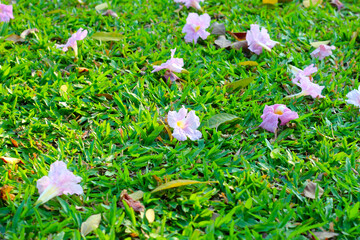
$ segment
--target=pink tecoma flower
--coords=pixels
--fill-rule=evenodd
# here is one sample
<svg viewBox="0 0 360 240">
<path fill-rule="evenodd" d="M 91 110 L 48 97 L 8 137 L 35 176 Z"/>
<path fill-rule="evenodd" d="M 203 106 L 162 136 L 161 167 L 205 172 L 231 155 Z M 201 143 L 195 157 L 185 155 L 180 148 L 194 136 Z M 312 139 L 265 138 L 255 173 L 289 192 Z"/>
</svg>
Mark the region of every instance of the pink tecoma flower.
<svg viewBox="0 0 360 240">
<path fill-rule="evenodd" d="M 37 182 L 37 186 L 40 196 L 35 204 L 42 204 L 57 196 L 64 194 L 79 194 L 77 195 L 83 194 L 83 190 L 79 183 L 82 178 L 74 175 L 71 171 L 68 170 L 66 164 L 61 161 L 56 161 L 50 165 L 50 170 L 47 176 L 40 178 Z"/>
<path fill-rule="evenodd" d="M 286 98 L 298 97 L 310 95 L 311 97 L 315 98 L 319 97 L 320 98 L 324 98 L 324 96 L 320 94 L 324 88 L 324 86 L 321 86 L 312 82 L 311 81 L 309 77 L 301 76 L 300 77 L 299 82 L 295 82 L 295 84 L 299 86 L 302 90 L 300 93 L 292 95 L 285 97 Z"/>
<path fill-rule="evenodd" d="M 189 13 L 189 14 L 186 20 L 186 23 L 182 30 L 182 33 L 186 33 L 185 38 L 185 42 L 193 42 L 196 44 L 199 37 L 205 40 L 210 34 L 209 32 L 205 31 L 210 25 L 211 17 L 206 13 L 200 16 L 196 13 Z"/>
<path fill-rule="evenodd" d="M 344 6 L 345 5 L 338 0 L 332 0 L 331 3 L 333 5 L 337 7 L 339 11 L 340 10 L 344 7 Z"/>
<path fill-rule="evenodd" d="M 67 51 L 69 47 L 73 48 L 74 52 L 75 52 L 75 56 L 79 55 L 78 54 L 77 41 L 79 40 L 83 40 L 87 35 L 87 30 L 83 30 L 81 27 L 76 33 L 72 34 L 72 35 L 68 40 L 66 44 L 62 45 L 60 45 L 56 44 L 56 48 L 63 48 L 61 49 L 65 52 Z"/>
<path fill-rule="evenodd" d="M 187 109 L 183 106 L 179 111 L 180 112 L 173 111 L 169 111 L 167 120 L 170 127 L 174 129 L 173 133 L 173 137 L 180 141 L 186 141 L 188 136 L 192 141 L 200 139 L 202 137 L 202 133 L 196 129 L 200 126 L 200 122 L 199 117 L 195 116 L 195 111 L 192 110 L 188 113 Z"/>
<path fill-rule="evenodd" d="M 318 70 L 317 67 L 314 67 L 314 64 L 312 64 L 308 66 L 303 70 L 300 69 L 295 67 L 295 66 L 290 65 L 291 72 L 295 75 L 295 78 L 293 79 L 292 80 L 293 83 L 299 83 L 301 77 L 309 77 Z"/>
<path fill-rule="evenodd" d="M 250 26 L 250 30 L 248 30 L 246 36 L 246 40 L 248 44 L 248 48 L 253 52 L 258 55 L 262 53 L 263 48 L 270 52 L 271 52 L 271 48 L 273 48 L 278 42 L 271 40 L 267 30 L 264 28 L 261 29 L 261 32 L 260 30 L 260 26 L 256 24 L 251 24 Z"/>
<path fill-rule="evenodd" d="M 276 104 L 270 106 L 266 105 L 264 109 L 263 114 L 261 117 L 263 121 L 260 125 L 262 128 L 274 133 L 278 127 L 278 121 L 280 118 L 281 124 L 279 125 L 284 125 L 290 121 L 291 120 L 299 118 L 298 114 L 296 112 L 292 111 L 284 105 L 282 104 Z"/>
<path fill-rule="evenodd" d="M 360 107 L 360 85 L 358 90 L 356 90 L 356 89 L 349 92 L 349 93 L 345 96 L 349 99 L 345 101 L 349 104 L 350 104 L 354 105 L 358 107 Z"/>
<path fill-rule="evenodd" d="M 192 7 L 196 8 L 196 9 L 201 11 L 202 9 L 199 3 L 199 2 L 203 2 L 205 0 L 173 0 L 178 3 L 183 3 L 187 8 Z"/>
<path fill-rule="evenodd" d="M 332 55 L 332 50 L 334 50 L 337 48 L 334 46 L 330 46 L 321 44 L 318 48 L 311 53 L 311 56 L 320 60 L 321 60 L 328 56 Z"/>
<path fill-rule="evenodd" d="M 186 74 L 187 70 L 183 69 L 184 63 L 183 59 L 181 58 L 174 58 L 174 54 L 175 54 L 176 49 L 177 48 L 169 50 L 171 51 L 171 56 L 170 60 L 167 61 L 159 66 L 157 65 L 153 66 L 154 68 L 155 69 L 151 72 L 157 72 L 163 69 L 167 69 L 167 70 L 164 75 L 164 78 L 167 80 L 169 77 L 172 82 L 180 78 L 173 73 L 176 72 L 178 73 L 185 72 Z"/>
<path fill-rule="evenodd" d="M 8 22 L 11 20 L 9 19 L 14 19 L 13 13 L 13 9 L 12 5 L 8 5 L 2 4 L 0 2 L 0 21 L 3 22 Z"/>
</svg>

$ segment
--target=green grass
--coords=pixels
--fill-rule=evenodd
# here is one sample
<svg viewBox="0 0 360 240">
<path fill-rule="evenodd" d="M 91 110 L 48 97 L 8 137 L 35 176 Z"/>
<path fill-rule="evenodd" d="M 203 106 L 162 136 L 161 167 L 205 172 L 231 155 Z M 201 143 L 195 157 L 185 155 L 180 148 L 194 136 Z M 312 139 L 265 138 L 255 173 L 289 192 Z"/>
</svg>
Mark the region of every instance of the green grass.
<svg viewBox="0 0 360 240">
<path fill-rule="evenodd" d="M 102 1 L 90 1 L 82 5 L 75 1 L 38 1 L 22 0 L 14 5 L 14 19 L 9 23 L 0 23 L 0 36 L 19 34 L 26 29 L 37 27 L 40 32 L 35 35 L 29 35 L 26 42 L 17 44 L 1 39 L 0 102 L 0 155 L 22 158 L 25 164 L 14 166 L 0 162 L 0 187 L 6 184 L 15 188 L 10 192 L 16 196 L 12 201 L 0 200 L 0 239 L 81 239 L 80 226 L 91 215 L 101 213 L 102 219 L 99 228 L 87 236 L 88 239 L 124 239 L 133 237 L 159 239 L 306 239 L 311 232 L 329 231 L 331 224 L 340 239 L 359 239 L 360 232 L 359 201 L 360 117 L 358 108 L 345 103 L 346 94 L 359 86 L 360 72 L 359 36 L 352 40 L 352 33 L 360 31 L 359 21 L 360 9 L 356 0 L 343 1 L 347 7 L 339 12 L 326 1 L 322 7 L 306 9 L 298 1 L 274 6 L 263 6 L 260 1 L 206 0 L 201 5 L 214 21 L 222 22 L 230 31 L 245 31 L 255 22 L 267 28 L 272 39 L 280 42 L 271 53 L 246 56 L 240 51 L 215 48 L 213 35 L 195 45 L 185 43 L 181 31 L 188 13 L 196 10 L 186 8 L 177 13 L 178 5 L 171 0 L 135 1 L 108 1 L 111 8 L 119 15 L 118 19 L 99 15 L 94 8 Z M 50 163 L 63 159 L 74 174 L 82 177 L 83 196 L 60 196 L 39 207 L 33 206 L 39 196 L 35 182 L 48 172 Z M 182 105 L 195 111 L 202 123 L 200 129 L 204 138 L 195 142 L 171 141 L 162 123 L 170 110 L 179 110 Z M 282 99 L 287 95 L 299 92 L 299 88 L 291 83 L 292 74 L 287 70 L 289 63 L 302 69 L 312 62 L 320 69 L 313 80 L 324 87 L 322 100 L 303 97 L 296 99 Z M 299 114 L 300 118 L 291 122 L 292 126 L 280 128 L 277 136 L 258 127 L 264 106 L 282 102 Z M 184 80 L 178 85 L 165 83 L 161 78 L 161 73 L 151 73 L 153 63 L 170 59 L 170 49 L 177 47 L 176 57 L 183 58 L 189 74 L 178 74 Z M 145 192 L 142 202 L 146 209 L 155 209 L 155 221 L 151 224 L 137 213 L 121 208 L 118 202 L 122 189 Z M 89 30 L 88 37 L 79 43 L 79 58 L 75 61 L 72 49 L 66 53 L 55 48 L 55 43 L 63 43 L 80 27 Z M 310 42 L 328 40 L 337 47 L 333 55 L 322 61 L 312 59 Z M 150 194 L 159 184 L 159 179 L 163 182 L 179 179 L 219 182 L 210 184 L 195 184 Z M 205 127 L 206 121 L 218 112 L 236 115 L 239 119 L 212 129 Z M 301 195 L 308 181 L 316 181 L 325 193 L 314 201 Z M 250 86 L 230 94 L 224 84 L 252 76 L 256 77 Z M 123 33 L 119 42 L 101 42 L 91 38 L 92 34 L 98 31 Z M 258 61 L 258 67 L 240 66 L 240 61 Z M 89 68 L 89 73 L 78 73 L 77 67 Z M 19 147 L 13 147 L 10 137 L 19 143 Z M 111 94 L 112 100 L 96 94 Z M 67 85 L 67 92 L 59 91 L 62 85 Z"/>
</svg>

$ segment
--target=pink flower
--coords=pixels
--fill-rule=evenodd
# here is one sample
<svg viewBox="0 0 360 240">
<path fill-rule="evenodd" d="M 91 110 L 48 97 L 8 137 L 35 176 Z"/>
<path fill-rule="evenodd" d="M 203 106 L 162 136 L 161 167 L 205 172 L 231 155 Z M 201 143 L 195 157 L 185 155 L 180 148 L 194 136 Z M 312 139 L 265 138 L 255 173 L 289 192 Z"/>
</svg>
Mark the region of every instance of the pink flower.
<svg viewBox="0 0 360 240">
<path fill-rule="evenodd" d="M 69 47 L 73 48 L 74 52 L 75 52 L 75 56 L 79 55 L 78 54 L 77 41 L 79 40 L 83 40 L 87 35 L 87 30 L 83 30 L 81 27 L 76 33 L 72 34 L 72 36 L 70 37 L 65 45 L 60 45 L 56 44 L 56 48 L 63 48 L 61 49 L 65 52 L 67 51 Z"/>
<path fill-rule="evenodd" d="M 172 81 L 179 79 L 173 72 L 179 72 L 177 73 L 183 72 L 187 72 L 186 70 L 182 68 L 184 66 L 184 62 L 182 58 L 174 58 L 174 53 L 175 55 L 176 47 L 175 49 L 171 49 L 171 58 L 167 62 L 163 63 L 159 66 L 155 65 L 153 70 L 152 73 L 155 72 L 157 72 L 163 69 L 167 69 L 166 74 L 165 72 L 164 77 L 167 81 L 168 77 Z"/>
<path fill-rule="evenodd" d="M 40 196 L 35 204 L 42 204 L 48 201 L 54 197 L 59 196 L 63 194 L 79 194 L 77 195 L 83 194 L 83 188 L 78 184 L 82 178 L 74 175 L 73 173 L 68 170 L 66 164 L 61 161 L 57 161 L 50 165 L 50 170 L 48 176 L 43 177 L 37 181 L 37 186 Z"/>
<path fill-rule="evenodd" d="M 210 16 L 206 13 L 200 16 L 196 13 L 189 13 L 188 17 L 187 18 L 186 23 L 182 30 L 182 33 L 186 33 L 185 37 L 185 41 L 188 42 L 193 42 L 196 44 L 199 37 L 201 37 L 204 41 L 210 34 L 210 33 L 204 30 L 210 26 L 210 20 L 211 22 Z"/>
<path fill-rule="evenodd" d="M 277 104 L 270 106 L 266 105 L 264 109 L 263 114 L 261 117 L 263 121 L 260 125 L 262 128 L 274 133 L 278 126 L 278 122 L 279 118 L 281 120 L 281 124 L 279 125 L 284 125 L 290 121 L 291 120 L 296 119 L 299 117 L 297 113 L 293 111 L 292 111 L 284 105 L 282 104 Z"/>
<path fill-rule="evenodd" d="M 248 48 L 253 52 L 258 55 L 262 53 L 263 48 L 270 52 L 271 52 L 271 48 L 273 48 L 278 42 L 271 40 L 267 30 L 264 28 L 261 29 L 261 32 L 260 30 L 260 26 L 256 24 L 251 24 L 250 26 L 250 30 L 247 31 L 246 38 L 249 47 Z"/>
<path fill-rule="evenodd" d="M 12 5 L 8 5 L 2 4 L 0 2 L 0 21 L 3 22 L 8 22 L 11 20 L 9 19 L 14 19 L 13 13 L 13 9 Z"/>
<path fill-rule="evenodd" d="M 337 7 L 339 11 L 340 10 L 344 7 L 344 6 L 345 5 L 338 0 L 332 0 L 331 3 L 333 5 Z"/>
<path fill-rule="evenodd" d="M 318 48 L 311 53 L 311 56 L 320 60 L 321 60 L 328 56 L 332 55 L 332 50 L 336 49 L 335 46 L 330 46 L 321 44 Z"/>
<path fill-rule="evenodd" d="M 187 8 L 192 7 L 196 8 L 198 10 L 202 10 L 200 5 L 199 2 L 203 2 L 205 0 L 174 0 L 175 2 L 180 3 L 184 3 L 184 4 Z"/>
<path fill-rule="evenodd" d="M 170 111 L 168 114 L 168 124 L 174 129 L 173 134 L 173 135 L 177 140 L 181 141 L 185 141 L 188 136 L 192 141 L 197 140 L 201 138 L 202 136 L 201 132 L 196 129 L 200 126 L 200 124 L 199 117 L 196 116 L 194 111 L 193 110 L 188 113 L 187 109 L 183 106 L 179 111 L 179 112 L 174 111 Z"/>
<path fill-rule="evenodd" d="M 317 67 L 314 67 L 314 64 L 312 64 L 308 66 L 303 70 L 299 69 L 294 66 L 290 65 L 291 70 L 295 77 L 296 78 L 292 79 L 292 82 L 296 84 L 297 82 L 298 84 L 302 76 L 303 77 L 309 77 L 318 70 Z"/>
<path fill-rule="evenodd" d="M 345 96 L 349 99 L 345 101 L 349 104 L 352 104 L 358 107 L 360 107 L 360 85 L 358 90 L 356 90 L 356 89 L 349 92 L 349 93 Z"/>
<path fill-rule="evenodd" d="M 116 14 L 113 10 L 108 10 L 106 11 L 101 15 L 107 16 L 111 16 L 115 18 L 118 18 L 117 12 Z"/>
<path fill-rule="evenodd" d="M 324 88 L 324 86 L 321 86 L 312 82 L 311 82 L 309 78 L 304 76 L 300 76 L 300 78 L 299 82 L 295 82 L 295 84 L 299 86 L 302 90 L 300 93 L 288 96 L 286 98 L 298 97 L 310 95 L 311 97 L 315 98 L 319 97 L 320 98 L 324 98 L 324 96 L 320 94 Z"/>
</svg>

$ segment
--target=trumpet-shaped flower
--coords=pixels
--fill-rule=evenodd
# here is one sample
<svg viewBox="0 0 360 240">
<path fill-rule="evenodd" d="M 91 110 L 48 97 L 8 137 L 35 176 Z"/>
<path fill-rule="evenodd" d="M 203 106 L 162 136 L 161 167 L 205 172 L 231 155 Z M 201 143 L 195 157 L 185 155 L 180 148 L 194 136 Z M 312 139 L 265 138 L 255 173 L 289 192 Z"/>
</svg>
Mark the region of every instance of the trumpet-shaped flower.
<svg viewBox="0 0 360 240">
<path fill-rule="evenodd" d="M 14 19 L 13 13 L 13 9 L 12 5 L 8 5 L 2 4 L 0 2 L 0 21 L 3 22 L 8 22 L 11 20 L 9 19 Z"/>
<path fill-rule="evenodd" d="M 198 10 L 202 10 L 200 5 L 199 2 L 203 2 L 205 0 L 173 0 L 178 3 L 183 3 L 187 8 L 192 7 L 196 8 Z"/>
<path fill-rule="evenodd" d="M 319 97 L 320 98 L 324 98 L 324 96 L 320 94 L 324 88 L 324 86 L 321 86 L 310 81 L 309 77 L 307 77 L 301 76 L 299 82 L 294 83 L 299 86 L 302 90 L 300 93 L 288 96 L 286 98 L 298 97 L 310 95 L 311 97 L 315 98 Z"/>
<path fill-rule="evenodd" d="M 175 49 L 171 49 L 171 56 L 170 60 L 167 61 L 159 66 L 155 65 L 154 68 L 155 69 L 151 72 L 157 72 L 163 69 L 167 69 L 166 74 L 165 72 L 164 77 L 167 81 L 168 77 L 172 81 L 179 79 L 173 72 L 179 72 L 177 73 L 183 72 L 187 72 L 184 68 L 183 70 L 184 62 L 182 58 L 174 58 L 174 53 L 175 55 L 176 47 Z"/>
<path fill-rule="evenodd" d="M 71 171 L 68 170 L 66 164 L 61 161 L 57 161 L 50 165 L 50 170 L 48 176 L 41 177 L 37 182 L 37 186 L 40 196 L 35 204 L 42 204 L 48 201 L 54 197 L 59 196 L 63 194 L 79 194 L 77 195 L 83 194 L 83 190 L 79 183 L 82 178 L 74 175 Z"/>
<path fill-rule="evenodd" d="M 69 50 L 68 49 L 69 47 L 73 48 L 74 52 L 75 52 L 75 56 L 79 55 L 78 54 L 78 50 L 77 43 L 78 40 L 83 40 L 87 35 L 87 30 L 83 30 L 81 27 L 76 33 L 72 34 L 72 35 L 68 40 L 66 44 L 62 45 L 60 45 L 56 44 L 56 48 L 63 48 L 61 49 L 65 52 Z"/>
<path fill-rule="evenodd" d="M 250 26 L 250 30 L 248 30 L 246 36 L 246 40 L 248 44 L 248 48 L 253 52 L 258 55 L 262 53 L 263 48 L 270 52 L 271 52 L 271 48 L 273 48 L 278 42 L 271 40 L 267 30 L 264 28 L 261 29 L 261 32 L 260 30 L 260 26 L 256 24 L 251 24 Z"/>
<path fill-rule="evenodd" d="M 200 124 L 199 117 L 196 116 L 194 111 L 193 110 L 188 113 L 187 109 L 183 106 L 179 111 L 179 112 L 174 111 L 170 111 L 168 114 L 168 125 L 174 129 L 173 134 L 173 135 L 177 140 L 182 141 L 186 141 L 187 137 L 194 141 L 200 139 L 202 136 L 201 132 L 196 129 L 200 126 Z"/>
<path fill-rule="evenodd" d="M 291 120 L 296 119 L 299 117 L 297 113 L 293 111 L 292 111 L 284 105 L 282 104 L 277 104 L 269 106 L 267 104 L 264 109 L 263 114 L 261 117 L 263 121 L 260 125 L 262 128 L 275 133 L 275 131 L 278 127 L 278 122 L 280 118 L 281 124 L 279 125 L 284 125 L 290 121 Z"/>
<path fill-rule="evenodd" d="M 328 56 L 332 55 L 332 50 L 334 50 L 337 48 L 334 46 L 330 46 L 322 44 L 310 54 L 312 57 L 317 58 L 320 60 L 321 60 Z"/>
<path fill-rule="evenodd" d="M 186 23 L 182 30 L 182 33 L 186 33 L 185 37 L 185 41 L 188 42 L 193 42 L 196 44 L 199 37 L 205 40 L 210 34 L 209 32 L 205 31 L 210 25 L 210 20 L 211 22 L 210 16 L 206 13 L 200 16 L 196 13 L 189 13 L 189 14 L 186 20 Z"/>
<path fill-rule="evenodd" d="M 317 67 L 314 67 L 314 64 L 312 64 L 308 66 L 303 70 L 300 69 L 295 67 L 295 66 L 290 65 L 290 68 L 292 72 L 295 76 L 294 80 L 293 78 L 292 81 L 294 83 L 299 83 L 301 77 L 309 77 L 318 70 Z"/>
<path fill-rule="evenodd" d="M 354 105 L 358 107 L 360 107 L 360 85 L 358 90 L 356 90 L 356 89 L 349 92 L 349 93 L 345 96 L 349 99 L 345 101 L 349 104 L 350 104 Z"/>
<path fill-rule="evenodd" d="M 344 7 L 344 6 L 345 5 L 338 0 L 332 0 L 331 3 L 333 5 L 337 7 L 339 11 L 340 10 Z"/>
</svg>

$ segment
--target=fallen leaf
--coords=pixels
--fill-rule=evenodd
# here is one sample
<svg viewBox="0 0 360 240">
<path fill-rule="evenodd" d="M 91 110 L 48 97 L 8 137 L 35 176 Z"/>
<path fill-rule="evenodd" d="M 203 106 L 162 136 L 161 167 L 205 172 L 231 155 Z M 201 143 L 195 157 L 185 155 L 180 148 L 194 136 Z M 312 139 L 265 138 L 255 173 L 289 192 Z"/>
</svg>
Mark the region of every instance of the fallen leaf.
<svg viewBox="0 0 360 240">
<path fill-rule="evenodd" d="M 81 224 L 81 233 L 84 237 L 85 236 L 91 232 L 98 228 L 101 220 L 101 214 L 97 214 L 89 217 L 86 221 Z"/>
<path fill-rule="evenodd" d="M 244 66 L 258 66 L 259 64 L 257 62 L 253 61 L 243 61 L 245 62 L 240 62 L 239 65 Z"/>
<path fill-rule="evenodd" d="M 248 33 L 244 32 L 236 32 L 226 31 L 227 33 L 234 37 L 237 41 L 241 41 L 246 40 L 246 34 Z"/>
<path fill-rule="evenodd" d="M 319 184 L 310 181 L 305 188 L 303 194 L 304 192 L 304 196 L 309 198 L 311 199 L 315 199 L 315 195 L 317 186 L 318 186 L 318 196 L 319 198 L 323 195 L 324 191 L 320 186 L 317 185 Z"/>
<path fill-rule="evenodd" d="M 138 201 L 143 198 L 144 194 L 144 192 L 140 190 L 138 191 L 137 191 L 131 194 L 129 194 L 129 198 L 130 196 L 134 201 Z"/>
<path fill-rule="evenodd" d="M 248 52 L 249 51 L 248 49 L 248 45 L 246 40 L 242 41 L 239 41 L 232 43 L 231 48 L 237 49 L 238 50 L 243 49 L 243 50 Z"/>
<path fill-rule="evenodd" d="M 279 2 L 276 0 L 263 0 L 263 4 L 273 4 L 274 5 L 275 4 Z"/>
<path fill-rule="evenodd" d="M 4 161 L 5 163 L 14 164 L 20 163 L 23 164 L 25 163 L 20 159 L 18 158 L 8 157 L 2 157 L 4 156 L 0 157 L 0 159 Z"/>
<path fill-rule="evenodd" d="M 89 72 L 89 69 L 88 69 L 84 67 L 78 67 L 77 69 L 79 73 Z"/>
<path fill-rule="evenodd" d="M 10 139 L 10 140 L 14 147 L 19 147 L 19 146 L 16 140 L 15 140 L 11 138 Z"/>
<path fill-rule="evenodd" d="M 232 46 L 232 42 L 226 39 L 225 35 L 220 35 L 217 40 L 214 41 L 215 45 L 216 45 L 221 48 L 226 48 Z"/>
<path fill-rule="evenodd" d="M 0 198 L 6 201 L 7 199 L 8 201 L 7 194 L 8 194 L 10 198 L 10 200 L 14 200 L 15 196 L 16 195 L 11 194 L 10 192 L 14 187 L 6 185 L 4 185 L 4 186 L 0 188 Z"/>
<path fill-rule="evenodd" d="M 308 8 L 312 6 L 314 7 L 320 5 L 322 2 L 322 0 L 303 0 L 303 3 L 304 7 Z"/>
<path fill-rule="evenodd" d="M 103 97 L 102 96 L 106 98 L 108 100 L 113 100 L 113 96 L 109 94 L 103 93 L 101 94 L 96 94 L 95 96 L 99 97 Z"/>
<path fill-rule="evenodd" d="M 338 234 L 337 233 L 329 232 L 313 232 L 313 233 L 318 239 L 319 240 L 324 240 L 334 237 L 338 236 Z M 315 239 L 314 237 L 313 239 Z"/>
<path fill-rule="evenodd" d="M 153 223 L 155 219 L 155 213 L 153 209 L 148 209 L 145 214 L 146 217 L 149 223 Z"/>
<path fill-rule="evenodd" d="M 315 48 L 317 48 L 321 45 L 328 45 L 330 42 L 330 40 L 326 40 L 328 41 L 320 41 L 316 42 L 312 42 L 309 44 Z"/>
<path fill-rule="evenodd" d="M 240 117 L 231 114 L 225 113 L 221 113 L 213 116 L 207 121 L 206 125 L 210 128 L 216 128 L 223 123 L 231 121 L 239 118 Z"/>
<path fill-rule="evenodd" d="M 120 41 L 122 39 L 122 35 L 120 33 L 112 32 L 96 32 L 96 33 L 92 35 L 92 38 L 97 40 L 104 41 Z"/>
<path fill-rule="evenodd" d="M 27 35 L 31 34 L 32 33 L 38 32 L 40 31 L 36 28 L 32 28 L 34 29 L 28 29 L 22 32 L 20 36 L 21 38 L 25 39 Z"/>
<path fill-rule="evenodd" d="M 7 41 L 11 41 L 15 43 L 22 42 L 23 42 L 26 40 L 21 37 L 15 34 L 11 34 L 11 35 L 4 39 Z"/>
<path fill-rule="evenodd" d="M 216 35 L 225 35 L 226 31 L 226 29 L 224 23 L 222 23 L 214 22 L 212 25 L 212 30 L 211 34 Z"/>
<path fill-rule="evenodd" d="M 192 184 L 199 184 L 203 183 L 207 184 L 210 183 L 214 183 L 217 181 L 210 181 L 204 182 L 193 180 L 184 180 L 178 179 L 180 180 L 174 180 L 161 185 L 154 189 L 154 190 L 150 192 L 153 193 L 164 190 L 178 187 L 183 186 L 189 185 Z"/>
<path fill-rule="evenodd" d="M 62 85 L 60 88 L 59 92 L 62 97 L 66 92 L 67 94 L 68 87 L 66 85 Z"/>
<path fill-rule="evenodd" d="M 240 88 L 244 88 L 250 84 L 256 77 L 257 76 L 253 76 L 248 78 L 243 79 L 230 83 L 229 83 L 225 85 L 229 90 L 230 91 L 234 91 Z"/>
<path fill-rule="evenodd" d="M 103 4 L 98 4 L 100 5 L 95 6 L 95 10 L 99 12 L 104 11 L 106 9 L 108 9 L 108 4 L 106 3 L 101 3 Z"/>
<path fill-rule="evenodd" d="M 121 193 L 120 198 L 119 205 L 124 208 L 123 202 L 121 201 L 123 200 L 127 203 L 129 207 L 133 208 L 134 211 L 138 212 L 142 212 L 146 209 L 145 208 L 139 201 L 136 201 L 130 197 L 131 196 L 127 194 L 127 190 L 123 190 Z"/>
<path fill-rule="evenodd" d="M 118 18 L 118 15 L 112 10 L 108 10 L 106 11 L 101 15 L 107 16 L 111 16 L 115 18 Z"/>
</svg>

